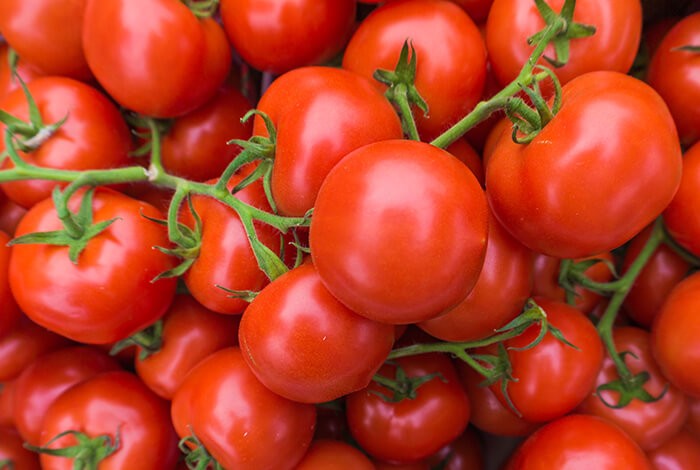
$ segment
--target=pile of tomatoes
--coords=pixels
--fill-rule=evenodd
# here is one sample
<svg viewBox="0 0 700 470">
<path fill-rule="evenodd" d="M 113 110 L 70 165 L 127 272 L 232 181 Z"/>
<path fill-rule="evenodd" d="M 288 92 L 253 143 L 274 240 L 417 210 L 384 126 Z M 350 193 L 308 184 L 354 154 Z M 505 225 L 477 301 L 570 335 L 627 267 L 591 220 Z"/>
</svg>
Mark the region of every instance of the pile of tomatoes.
<svg viewBox="0 0 700 470">
<path fill-rule="evenodd" d="M 688 0 L 48 0 L 2 0 L 0 10 L 0 469 L 227 469 L 700 469 L 700 464 L 700 117 L 700 3 Z"/>
</svg>

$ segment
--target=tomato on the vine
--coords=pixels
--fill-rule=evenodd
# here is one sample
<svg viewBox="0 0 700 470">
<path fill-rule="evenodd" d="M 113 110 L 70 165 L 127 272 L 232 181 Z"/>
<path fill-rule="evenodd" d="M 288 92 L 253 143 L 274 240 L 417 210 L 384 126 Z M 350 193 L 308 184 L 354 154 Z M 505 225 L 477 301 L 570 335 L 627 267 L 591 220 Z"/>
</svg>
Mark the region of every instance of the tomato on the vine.
<svg viewBox="0 0 700 470">
<path fill-rule="evenodd" d="M 683 170 L 680 185 L 674 197 L 663 212 L 663 219 L 670 236 L 684 248 L 696 256 L 700 257 L 700 218 L 697 214 L 698 207 L 700 207 L 700 197 L 697 190 L 700 185 L 700 143 L 692 146 L 683 154 Z"/>
</svg>

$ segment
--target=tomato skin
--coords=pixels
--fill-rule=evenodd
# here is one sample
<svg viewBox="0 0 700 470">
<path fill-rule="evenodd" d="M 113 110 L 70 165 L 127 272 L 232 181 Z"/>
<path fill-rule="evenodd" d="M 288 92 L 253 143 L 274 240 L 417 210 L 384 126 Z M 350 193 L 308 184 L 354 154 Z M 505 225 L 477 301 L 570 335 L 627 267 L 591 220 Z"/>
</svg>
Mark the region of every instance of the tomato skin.
<svg viewBox="0 0 700 470">
<path fill-rule="evenodd" d="M 494 0 L 452 0 L 465 10 L 474 21 L 475 23 L 480 24 L 485 23 Z"/>
<path fill-rule="evenodd" d="M 653 465 L 655 470 L 683 470 L 687 469 L 700 468 L 700 439 L 699 439 L 686 430 L 681 430 L 669 439 L 664 442 L 657 448 L 647 453 L 648 456 Z"/>
<path fill-rule="evenodd" d="M 239 342 L 246 361 L 257 378 L 272 391 L 291 400 L 307 403 L 320 403 L 334 400 L 367 386 L 390 352 L 394 341 L 394 327 L 365 318 L 348 309 L 327 291 L 312 264 L 306 263 L 284 274 L 265 287 L 244 311 L 239 330 Z"/>
<path fill-rule="evenodd" d="M 45 354 L 27 366 L 17 378 L 14 383 L 14 423 L 23 439 L 27 442 L 36 446 L 40 445 L 40 436 L 43 419 L 49 407 L 58 396 L 72 386 L 99 373 L 121 369 L 119 363 L 105 352 L 94 347 L 77 345 L 73 347 L 62 348 Z"/>
<path fill-rule="evenodd" d="M 151 282 L 157 275 L 174 267 L 174 259 L 153 247 L 170 247 L 166 228 L 146 218 L 164 219 L 163 215 L 152 206 L 106 188 L 97 188 L 92 203 L 94 223 L 117 218 L 110 226 L 89 241 L 75 264 L 69 260 L 68 247 L 42 244 L 13 245 L 10 260 L 10 286 L 20 308 L 36 323 L 70 339 L 90 344 L 102 344 L 115 342 L 125 338 L 151 324 L 165 313 L 175 294 L 176 281 L 173 277 Z M 62 229 L 52 199 L 47 199 L 32 207 L 19 224 L 16 235 Z M 77 192 L 69 201 L 69 210 L 76 211 L 81 201 L 82 192 Z"/>
<path fill-rule="evenodd" d="M 97 80 L 119 104 L 138 113 L 155 117 L 175 117 L 196 109 L 212 98 L 227 76 L 231 66 L 231 52 L 223 29 L 213 18 L 198 20 L 184 4 L 177 0 L 87 0 L 82 33 L 85 55 L 89 66 Z"/>
<path fill-rule="evenodd" d="M 596 415 L 616 424 L 640 445 L 643 450 L 647 451 L 656 447 L 679 431 L 688 417 L 689 407 L 688 401 L 683 393 L 675 387 L 671 386 L 664 392 L 667 382 L 653 359 L 650 348 L 650 334 L 645 330 L 635 327 L 616 327 L 613 332 L 616 350 L 630 352 L 625 361 L 633 375 L 645 371 L 650 374 L 650 380 L 644 384 L 644 388 L 654 397 L 664 393 L 660 400 L 650 403 L 634 400 L 623 408 L 610 408 L 595 394 L 589 395 L 577 409 L 577 412 Z M 596 387 L 620 378 L 613 362 L 607 354 L 598 377 Z M 614 404 L 618 398 L 618 393 L 603 390 L 601 394 L 608 403 Z"/>
<path fill-rule="evenodd" d="M 682 160 L 676 130 L 667 108 L 660 96 L 644 82 L 620 73 L 603 71 L 589 73 L 578 77 L 563 87 L 562 105 L 560 111 L 528 145 L 515 144 L 508 133 L 503 133 L 486 166 L 486 185 L 489 202 L 497 218 L 521 242 L 535 251 L 561 258 L 580 258 L 611 250 L 625 243 L 655 219 L 671 201 L 680 183 Z"/>
<path fill-rule="evenodd" d="M 291 469 L 302 459 L 312 441 L 316 416 L 315 406 L 291 401 L 273 393 L 258 381 L 245 362 L 239 347 L 220 349 L 202 361 L 192 370 L 176 393 L 172 401 L 171 414 L 175 428 L 181 438 L 194 434 L 214 458 L 225 468 L 246 470 Z"/>
<path fill-rule="evenodd" d="M 0 426 L 0 461 L 10 460 L 13 466 L 7 468 L 21 470 L 41 470 L 37 454 L 28 450 L 23 447 L 23 440 L 14 428 L 8 427 Z"/>
<path fill-rule="evenodd" d="M 700 439 L 700 398 L 693 397 L 689 397 L 690 406 L 688 420 L 686 423 L 686 429 L 692 434 L 696 437 Z"/>
<path fill-rule="evenodd" d="M 272 1 L 244 0 L 222 0 L 220 10 L 222 20 L 228 39 L 237 53 L 248 63 L 258 70 L 280 74 L 299 67 L 318 64 L 328 60 L 341 51 L 353 27 L 356 11 L 356 2 L 352 0 L 276 0 Z M 309 40 L 309 34 L 313 35 L 313 40 Z"/>
<path fill-rule="evenodd" d="M 313 441 L 307 452 L 303 458 L 295 468 L 295 470 L 325 470 L 331 468 L 339 470 L 375 470 L 374 464 L 358 449 L 343 441 L 323 439 Z"/>
<path fill-rule="evenodd" d="M 508 462 L 504 470 L 540 470 L 556 468 L 571 470 L 582 470 L 594 468 L 598 470 L 613 470 L 621 468 L 632 470 L 651 470 L 652 466 L 643 452 L 634 441 L 616 426 L 600 418 L 592 416 L 572 414 L 558 419 L 546 424 L 527 438 L 515 451 Z"/>
<path fill-rule="evenodd" d="M 13 415 L 14 409 L 14 387 L 15 379 L 0 382 L 0 427 L 10 427 L 14 428 L 14 419 Z"/>
<path fill-rule="evenodd" d="M 697 215 L 697 209 L 700 205 L 700 197 L 697 190 L 700 185 L 700 144 L 693 146 L 685 152 L 683 159 L 683 171 L 679 188 L 673 199 L 663 212 L 663 218 L 670 235 L 683 247 L 696 256 L 700 256 L 700 221 Z"/>
<path fill-rule="evenodd" d="M 328 67 L 302 67 L 284 74 L 274 81 L 261 97 L 257 109 L 267 114 L 275 126 L 277 133 L 277 140 L 271 185 L 272 194 L 281 215 L 302 216 L 313 207 L 321 184 L 331 168 L 350 152 L 364 145 L 377 141 L 403 138 L 403 133 L 400 121 L 391 104 L 367 79 L 349 71 Z M 261 117 L 256 116 L 253 135 L 268 135 Z"/>
<path fill-rule="evenodd" d="M 381 367 L 378 374 L 391 379 L 395 377 L 397 365 L 403 369 L 408 377 L 420 377 L 435 373 L 441 374 L 417 387 L 415 399 L 406 399 L 396 402 L 388 402 L 374 392 L 379 392 L 391 397 L 392 392 L 372 381 L 367 388 L 348 395 L 346 399 L 346 414 L 351 435 L 360 446 L 374 458 L 390 462 L 413 462 L 430 456 L 462 434 L 467 427 L 471 408 L 467 396 L 460 384 L 454 366 L 448 356 L 435 353 L 429 353 L 395 359 Z"/>
<path fill-rule="evenodd" d="M 10 248 L 7 244 L 10 240 L 10 236 L 3 231 L 0 231 L 0 337 L 10 332 L 17 323 L 22 315 L 15 301 L 10 289 L 9 278 L 9 270 Z"/>
<path fill-rule="evenodd" d="M 700 40 L 700 12 L 696 12 L 681 19 L 668 31 L 654 52 L 648 69 L 647 82 L 659 92 L 668 105 L 678 128 L 681 143 L 687 146 L 691 145 L 700 138 L 700 112 L 694 104 L 700 99 L 700 87 L 696 77 L 700 66 L 700 62 L 696 52 L 679 50 L 677 48 L 689 45 L 697 45 Z"/>
<path fill-rule="evenodd" d="M 688 276 L 672 289 L 654 320 L 651 331 L 652 337 L 652 350 L 655 358 L 663 374 L 671 383 L 689 395 L 696 397 L 700 396 L 700 377 L 693 372 L 700 366 L 700 345 L 697 340 L 700 330 L 700 318 L 696 314 L 700 306 L 700 272 Z"/>
<path fill-rule="evenodd" d="M 103 94 L 94 87 L 70 78 L 49 76 L 37 78 L 28 84 L 29 91 L 36 103 L 45 125 L 56 123 L 66 118 L 66 122 L 32 153 L 18 152 L 20 157 L 29 163 L 44 167 L 75 170 L 102 169 L 126 166 L 132 163 L 128 154 L 131 143 L 130 132 L 117 107 Z M 2 184 L 3 191 L 16 203 L 27 208 L 50 196 L 52 190 L 58 183 L 48 180 L 35 179 L 6 182 Z M 0 104 L 0 109 L 28 123 L 29 119 L 28 103 L 23 90 L 17 89 L 5 97 Z M 8 160 L 3 164 L 3 168 L 13 168 L 13 164 Z M 4 141 L 0 146 L 0 152 L 5 150 Z M 5 132 L 5 126 L 0 124 L 0 131 Z"/>
<path fill-rule="evenodd" d="M 41 432 L 41 443 L 46 446 L 48 441 L 66 430 L 78 430 L 93 438 L 99 435 L 108 434 L 114 439 L 118 430 L 120 434 L 120 447 L 100 463 L 100 469 L 109 470 L 136 468 L 147 470 L 163 470 L 175 468 L 178 457 L 177 438 L 168 415 L 168 403 L 155 395 L 134 374 L 124 371 L 111 371 L 96 375 L 73 386 L 57 397 L 47 410 Z M 40 459 L 43 470 L 67 470 L 73 467 L 73 459 L 42 454 Z M 74 436 L 66 435 L 48 444 L 49 448 L 59 448 L 77 444 Z"/>
<path fill-rule="evenodd" d="M 373 320 L 396 324 L 423 321 L 436 316 L 464 299 L 476 283 L 485 255 L 488 226 L 488 212 L 483 191 L 471 171 L 447 152 L 425 143 L 406 140 L 390 140 L 367 145 L 350 153 L 330 171 L 320 189 L 310 227 L 311 256 L 324 284 L 332 294 L 354 311 Z"/>
<path fill-rule="evenodd" d="M 469 112 L 480 99 L 486 79 L 486 49 L 481 35 L 473 20 L 456 3 L 440 0 L 398 0 L 380 6 L 365 18 L 350 38 L 343 57 L 342 67 L 371 79 L 376 69 L 395 70 L 403 43 L 409 38 L 417 54 L 415 86 L 430 108 L 427 117 L 420 109 L 413 112 L 417 126 L 423 140 L 434 138 Z M 375 82 L 378 89 L 385 91 L 386 85 Z"/>
<path fill-rule="evenodd" d="M 639 0 L 612 0 L 606 1 L 580 0 L 576 2 L 573 21 L 595 26 L 596 30 L 595 34 L 586 38 L 575 39 L 570 42 L 570 59 L 563 67 L 552 68 L 563 85 L 577 76 L 593 71 L 606 70 L 627 73 L 632 65 L 641 39 L 642 21 L 642 8 Z M 533 1 L 526 0 L 494 0 L 486 24 L 486 43 L 493 72 L 499 82 L 504 86 L 515 79 L 532 52 L 532 47 L 527 43 L 527 38 L 544 28 L 545 24 Z M 546 0 L 555 12 L 560 12 L 565 0 Z M 545 51 L 545 56 L 551 57 L 555 56 L 551 44 Z M 539 64 L 547 65 L 546 60 L 540 59 Z"/>
</svg>

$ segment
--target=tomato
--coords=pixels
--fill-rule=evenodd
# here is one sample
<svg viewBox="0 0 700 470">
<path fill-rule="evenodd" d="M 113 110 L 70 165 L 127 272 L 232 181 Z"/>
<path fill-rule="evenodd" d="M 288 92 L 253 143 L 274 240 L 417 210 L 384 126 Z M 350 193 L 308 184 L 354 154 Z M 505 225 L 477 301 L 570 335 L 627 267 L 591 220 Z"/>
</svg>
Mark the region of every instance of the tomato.
<svg viewBox="0 0 700 470">
<path fill-rule="evenodd" d="M 14 427 L 14 419 L 13 415 L 14 407 L 14 387 L 15 379 L 0 383 L 0 427 Z"/>
<path fill-rule="evenodd" d="M 276 128 L 277 138 L 271 184 L 272 194 L 281 215 L 302 216 L 313 207 L 321 183 L 330 170 L 348 153 L 366 144 L 387 139 L 400 139 L 403 135 L 399 119 L 390 103 L 367 79 L 351 72 L 331 67 L 303 67 L 284 74 L 275 80 L 261 97 L 256 109 L 267 114 Z M 257 116 L 253 131 L 254 135 L 268 135 L 261 117 Z"/>
<path fill-rule="evenodd" d="M 41 470 L 38 456 L 34 453 L 24 448 L 22 439 L 16 431 L 16 430 L 10 427 L 0 427 L 0 467 L 12 470 Z"/>
<path fill-rule="evenodd" d="M 648 68 L 647 80 L 649 84 L 657 90 L 667 103 L 678 129 L 681 143 L 688 146 L 700 139 L 700 112 L 694 104 L 700 99 L 700 85 L 696 77 L 700 68 L 700 58 L 697 52 L 678 49 L 684 46 L 697 46 L 700 41 L 700 12 L 696 12 L 681 19 L 668 31 L 654 53 Z"/>
<path fill-rule="evenodd" d="M 683 171 L 680 186 L 676 194 L 663 213 L 663 218 L 670 235 L 683 247 L 696 256 L 700 256 L 700 221 L 697 215 L 697 209 L 700 205 L 700 198 L 696 189 L 700 186 L 700 145 L 694 145 L 685 152 L 683 160 Z"/>
<path fill-rule="evenodd" d="M 8 44 L 26 61 L 47 74 L 65 76 L 88 81 L 92 76 L 84 55 L 81 33 L 81 28 L 87 0 L 77 0 L 66 2 L 47 0 L 28 2 L 20 0 L 6 0 L 0 6 L 0 30 Z M 65 26 L 71 24 L 70 28 Z"/>
<path fill-rule="evenodd" d="M 91 344 L 111 343 L 123 339 L 153 323 L 165 313 L 175 295 L 176 279 L 168 278 L 152 281 L 157 275 L 174 267 L 174 259 L 155 248 L 170 246 L 165 227 L 146 218 L 162 219 L 163 215 L 152 206 L 106 188 L 97 188 L 92 201 L 93 223 L 117 218 L 112 224 L 87 242 L 76 263 L 70 260 L 67 246 L 41 244 L 25 244 L 13 245 L 10 260 L 10 286 L 20 308 L 36 323 L 73 340 Z M 19 224 L 16 235 L 63 229 L 51 199 L 47 199 L 32 207 Z M 70 210 L 77 211 L 83 192 L 73 194 L 69 202 Z"/>
<path fill-rule="evenodd" d="M 220 315 L 207 309 L 187 294 L 177 294 L 163 320 L 161 343 L 160 348 L 142 360 L 139 356 L 143 348 L 138 348 L 134 364 L 135 373 L 157 394 L 166 399 L 171 399 L 189 371 L 200 361 L 217 350 L 235 345 L 237 341 L 238 317 Z"/>
<path fill-rule="evenodd" d="M 87 0 L 82 32 L 85 55 L 89 66 L 100 85 L 122 106 L 138 113 L 155 117 L 175 117 L 194 110 L 212 98 L 227 76 L 231 67 L 231 52 L 223 29 L 217 21 L 211 18 L 198 20 L 185 4 L 177 0 Z"/>
<path fill-rule="evenodd" d="M 119 445 L 116 451 L 100 462 L 99 468 L 106 470 L 132 468 L 160 470 L 173 469 L 179 456 L 177 438 L 168 415 L 168 403 L 155 395 L 134 374 L 124 371 L 111 371 L 96 375 L 72 386 L 55 399 L 46 412 L 40 435 L 42 445 L 55 449 L 76 445 L 77 441 L 74 435 L 68 434 L 48 442 L 61 433 L 70 430 L 79 431 L 91 438 L 107 434 L 114 442 L 119 434 Z M 43 470 L 65 470 L 73 468 L 73 459 L 41 453 L 40 459 Z"/>
<path fill-rule="evenodd" d="M 215 460 L 225 468 L 264 470 L 268 469 L 292 469 L 304 457 L 313 437 L 316 414 L 314 405 L 290 401 L 270 391 L 257 380 L 243 359 L 243 353 L 236 347 L 222 349 L 212 354 L 194 367 L 172 399 L 171 414 L 175 428 L 181 438 L 194 435 Z"/>
<path fill-rule="evenodd" d="M 367 386 L 390 352 L 394 341 L 394 327 L 365 318 L 350 310 L 328 292 L 312 264 L 306 263 L 284 274 L 266 286 L 255 298 L 243 313 L 239 331 L 239 342 L 246 361 L 257 378 L 272 391 L 291 400 L 308 403 L 320 403 L 334 400 Z"/>
<path fill-rule="evenodd" d="M 352 29 L 355 20 L 356 4 L 355 0 L 277 0 L 273 1 L 237 0 L 222 0 L 220 8 L 221 17 L 227 36 L 235 51 L 248 63 L 258 70 L 279 74 L 298 67 L 319 64 L 332 58 L 341 51 Z M 313 35 L 313 40 L 309 40 L 309 35 Z"/>
<path fill-rule="evenodd" d="M 14 423 L 23 439 L 27 442 L 35 446 L 39 445 L 42 422 L 48 408 L 59 395 L 75 384 L 103 372 L 122 369 L 117 361 L 105 352 L 92 346 L 75 346 L 60 349 L 45 354 L 28 365 L 17 378 L 14 382 Z"/>
<path fill-rule="evenodd" d="M 571 470 L 582 470 L 595 468 L 597 470 L 613 470 L 623 468 L 630 470 L 652 470 L 651 464 L 639 446 L 626 434 L 616 426 L 603 419 L 594 416 L 573 414 L 552 421 L 533 433 L 517 448 L 507 463 L 505 470 L 528 470 L 556 468 Z"/>
<path fill-rule="evenodd" d="M 533 283 L 533 253 L 511 237 L 505 229 L 490 215 L 486 254 L 483 266 L 476 284 L 465 300 L 447 312 L 435 318 L 419 323 L 418 326 L 436 338 L 448 341 L 468 341 L 478 339 L 492 335 L 495 330 L 505 325 L 520 313 L 532 291 Z M 498 301 L 494 302 L 494 295 L 498 295 Z"/>
<path fill-rule="evenodd" d="M 10 289 L 9 278 L 9 270 L 10 248 L 7 244 L 11 238 L 4 232 L 0 230 L 0 338 L 6 334 L 8 334 L 17 323 L 22 314 L 17 305 Z"/>
<path fill-rule="evenodd" d="M 20 83 L 12 74 L 13 72 L 10 66 L 10 58 L 9 54 L 11 50 L 6 43 L 0 41 L 0 100 L 12 91 L 20 88 Z M 15 71 L 22 79 L 26 83 L 45 74 L 43 73 L 17 57 L 15 64 Z"/>
<path fill-rule="evenodd" d="M 297 470 L 325 470 L 329 468 L 355 470 L 375 470 L 375 467 L 368 457 L 355 447 L 343 441 L 335 440 L 316 440 L 313 441 L 306 454 L 295 468 Z"/>
<path fill-rule="evenodd" d="M 409 39 L 415 49 L 417 60 L 415 86 L 429 107 L 427 116 L 417 108 L 414 114 L 418 130 L 423 140 L 434 138 L 470 111 L 481 97 L 486 77 L 486 49 L 480 32 L 468 14 L 454 3 L 444 0 L 400 0 L 381 5 L 364 19 L 353 34 L 346 48 L 342 64 L 343 68 L 356 72 L 371 79 L 376 69 L 394 70 L 403 44 Z M 385 85 L 375 81 L 377 89 L 386 90 Z"/>
<path fill-rule="evenodd" d="M 600 391 L 603 401 L 595 394 L 590 394 L 578 408 L 577 412 L 597 415 L 619 426 L 646 451 L 653 449 L 679 431 L 688 417 L 689 404 L 683 392 L 672 386 L 665 390 L 668 384 L 652 357 L 650 346 L 650 336 L 647 331 L 636 327 L 617 327 L 613 332 L 616 349 L 620 352 L 630 353 L 625 356 L 625 362 L 633 375 L 646 371 L 650 374 L 650 380 L 643 385 L 644 389 L 655 397 L 664 394 L 660 400 L 648 403 L 635 399 L 622 408 L 613 408 L 609 406 L 617 403 L 620 397 L 616 391 Z M 619 379 L 615 365 L 607 354 L 595 385 L 599 386 Z"/>
<path fill-rule="evenodd" d="M 485 22 L 494 0 L 452 0 L 465 10 L 474 21 L 478 24 Z"/>
<path fill-rule="evenodd" d="M 663 374 L 671 383 L 692 396 L 700 396 L 700 376 L 693 372 L 700 364 L 700 344 L 697 339 L 700 334 L 700 318 L 696 313 L 700 305 L 700 273 L 696 272 L 685 278 L 672 289 L 654 320 L 652 327 L 652 350 L 655 358 Z"/>
<path fill-rule="evenodd" d="M 69 78 L 50 76 L 36 79 L 27 85 L 37 105 L 44 124 L 49 125 L 67 119 L 61 126 L 32 152 L 18 152 L 21 158 L 31 164 L 46 167 L 75 170 L 102 169 L 129 165 L 131 161 L 128 154 L 131 143 L 131 137 L 127 126 L 117 107 L 103 94 L 91 86 Z M 51 191 L 58 184 L 53 181 L 36 179 L 7 182 L 2 184 L 3 191 L 16 203 L 28 208 L 40 201 L 51 196 Z M 0 109 L 24 121 L 29 121 L 28 101 L 22 89 L 18 89 L 6 96 L 0 103 Z M 7 159 L 3 166 L 9 168 L 15 166 Z M 0 124 L 0 131 L 4 134 L 5 126 Z M 0 146 L 0 150 L 5 150 L 4 141 Z"/>
<path fill-rule="evenodd" d="M 484 181 L 484 171 L 482 161 L 480 156 L 468 141 L 467 139 L 464 138 L 458 139 L 447 147 L 446 150 L 465 164 L 474 174 L 477 179 L 483 187 Z"/>
<path fill-rule="evenodd" d="M 431 468 L 442 468 L 446 470 L 481 469 L 485 468 L 483 450 L 483 445 L 481 437 L 473 427 L 468 427 L 465 432 L 428 459 L 428 461 L 432 464 Z"/>
<path fill-rule="evenodd" d="M 548 333 L 539 344 L 529 349 L 521 349 L 532 343 L 540 332 L 540 327 L 536 325 L 531 326 L 520 335 L 504 342 L 512 368 L 512 376 L 518 380 L 508 383 L 507 392 L 514 406 L 526 421 L 543 422 L 558 418 L 574 410 L 593 390 L 598 374 L 603 362 L 603 345 L 595 327 L 581 311 L 565 303 L 535 296 L 535 301 L 545 312 L 550 325 L 560 330 L 565 339 L 577 348 L 568 345 Z M 507 404 L 501 390 L 501 380 L 490 386 L 502 403 Z"/>
<path fill-rule="evenodd" d="M 425 377 L 436 374 L 415 389 L 415 398 L 405 398 L 397 402 L 388 401 L 379 394 L 392 397 L 391 391 L 374 381 L 367 388 L 348 395 L 346 399 L 346 412 L 350 433 L 359 446 L 374 458 L 391 462 L 411 462 L 425 458 L 433 454 L 462 434 L 467 427 L 471 407 L 466 394 L 461 386 L 454 366 L 448 356 L 434 353 L 399 358 L 388 362 L 377 373 L 388 379 L 397 379 L 397 366 L 401 368 L 409 378 Z"/>
<path fill-rule="evenodd" d="M 20 206 L 8 198 L 0 187 L 0 231 L 2 231 L 9 235 L 14 235 L 15 230 L 20 220 L 26 212 L 26 209 Z"/>
<path fill-rule="evenodd" d="M 561 258 L 576 258 L 589 256 L 614 249 L 626 242 L 657 217 L 672 199 L 680 183 L 682 163 L 675 126 L 663 101 L 654 90 L 643 82 L 621 73 L 604 71 L 589 73 L 578 77 L 563 87 L 562 105 L 560 110 L 530 144 L 515 144 L 507 132 L 502 135 L 486 166 L 486 190 L 492 210 L 501 223 L 521 242 L 535 251 Z"/>
<path fill-rule="evenodd" d="M 311 256 L 324 284 L 332 294 L 354 311 L 371 319 L 394 324 L 419 322 L 435 317 L 463 300 L 475 285 L 485 256 L 488 227 L 488 210 L 481 186 L 468 168 L 445 151 L 424 143 L 406 140 L 389 140 L 364 146 L 350 153 L 331 170 L 320 188 L 310 226 L 310 242 Z"/>
<path fill-rule="evenodd" d="M 672 437 L 664 442 L 658 447 L 647 453 L 650 460 L 656 470 L 682 470 L 696 468 L 700 468 L 700 440 L 685 430 L 681 430 Z"/>
<path fill-rule="evenodd" d="M 686 428 L 696 437 L 700 438 L 700 398 L 690 397 L 689 398 L 690 407 L 688 419 L 686 423 Z"/>
<path fill-rule="evenodd" d="M 597 29 L 593 36 L 570 40 L 570 56 L 566 65 L 553 69 L 562 84 L 567 83 L 577 76 L 590 72 L 603 70 L 627 73 L 633 64 L 640 42 L 642 26 L 642 8 L 639 0 L 578 0 L 575 4 L 573 21 L 593 26 Z M 486 45 L 493 71 L 498 81 L 504 86 L 515 79 L 531 54 L 533 49 L 526 39 L 544 28 L 545 23 L 534 2 L 530 0 L 494 0 L 486 24 Z M 564 4 L 564 0 L 546 0 L 546 4 L 558 13 Z M 545 51 L 545 57 L 555 58 L 553 46 L 549 45 Z M 540 59 L 539 64 L 547 64 L 546 60 Z"/>
</svg>

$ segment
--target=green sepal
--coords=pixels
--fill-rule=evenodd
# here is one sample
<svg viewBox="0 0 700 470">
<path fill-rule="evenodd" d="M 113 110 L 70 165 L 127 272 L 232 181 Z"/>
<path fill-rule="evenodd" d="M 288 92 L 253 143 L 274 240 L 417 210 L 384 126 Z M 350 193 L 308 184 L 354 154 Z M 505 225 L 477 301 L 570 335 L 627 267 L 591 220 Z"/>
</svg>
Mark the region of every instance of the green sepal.
<svg viewBox="0 0 700 470">
<path fill-rule="evenodd" d="M 510 397 L 508 390 L 508 385 L 512 382 L 517 382 L 520 380 L 512 375 L 512 366 L 506 349 L 502 342 L 497 344 L 497 355 L 472 355 L 472 359 L 485 363 L 489 366 L 489 373 L 479 385 L 482 387 L 488 387 L 500 382 L 500 387 L 499 387 L 509 409 L 515 413 L 518 417 L 522 417 L 521 413 L 515 406 Z"/>
<path fill-rule="evenodd" d="M 252 302 L 256 298 L 259 293 L 258 291 L 246 290 L 237 290 L 231 289 L 215 283 L 215 287 L 221 289 L 227 293 L 229 298 L 240 299 L 248 303 Z"/>
<path fill-rule="evenodd" d="M 378 373 L 374 375 L 373 379 L 376 383 L 389 390 L 392 394 L 388 394 L 378 390 L 368 389 L 369 392 L 378 396 L 387 403 L 396 403 L 406 399 L 416 399 L 419 387 L 437 378 L 445 383 L 447 381 L 443 375 L 439 372 L 430 373 L 425 375 L 409 377 L 401 366 L 394 361 L 387 361 L 386 364 L 395 366 L 395 375 L 393 379 L 383 376 Z"/>
<path fill-rule="evenodd" d="M 28 443 L 23 444 L 25 448 L 31 451 L 42 454 L 73 459 L 73 470 L 98 470 L 100 462 L 116 452 L 121 447 L 121 438 L 120 429 L 117 430 L 114 438 L 107 434 L 100 435 L 93 438 L 79 431 L 70 430 L 60 433 L 47 442 L 44 446 L 34 446 Z M 55 449 L 49 447 L 52 443 L 67 435 L 72 435 L 79 442 L 76 445 Z"/>
<path fill-rule="evenodd" d="M 0 470 L 18 470 L 16 468 L 13 460 L 9 458 L 5 459 L 0 459 Z"/>
<path fill-rule="evenodd" d="M 178 447 L 185 456 L 185 462 L 188 469 L 195 470 L 224 470 L 222 466 L 215 460 L 199 440 L 189 426 L 191 434 L 181 439 L 178 443 Z"/>
<path fill-rule="evenodd" d="M 163 320 L 159 319 L 151 325 L 129 337 L 115 343 L 109 351 L 109 355 L 115 355 L 128 348 L 134 346 L 139 348 L 138 360 L 142 361 L 160 350 L 162 346 Z"/>
<path fill-rule="evenodd" d="M 395 69 L 391 71 L 383 69 L 376 69 L 373 75 L 373 78 L 388 86 L 387 96 L 392 103 L 394 90 L 397 85 L 402 84 L 406 86 L 406 90 L 410 103 L 416 105 L 427 116 L 429 109 L 427 103 L 420 94 L 415 86 L 415 82 L 417 66 L 417 56 L 414 45 L 407 39 L 403 44 Z"/>
<path fill-rule="evenodd" d="M 683 46 L 676 47 L 670 50 L 674 51 L 683 51 L 695 53 L 700 53 L 700 45 L 685 45 Z"/>
<path fill-rule="evenodd" d="M 647 371 L 643 371 L 635 375 L 627 378 L 620 378 L 601 385 L 596 388 L 595 394 L 605 406 L 614 409 L 620 409 L 625 407 L 636 399 L 646 403 L 653 403 L 662 399 L 670 388 L 668 382 L 658 396 L 651 395 L 644 387 L 645 383 L 650 380 L 650 375 Z M 611 403 L 604 399 L 601 393 L 603 391 L 613 391 L 619 393 L 619 398 L 615 403 Z M 636 356 L 627 350 L 620 353 L 620 358 L 624 361 L 627 355 Z"/>
</svg>

